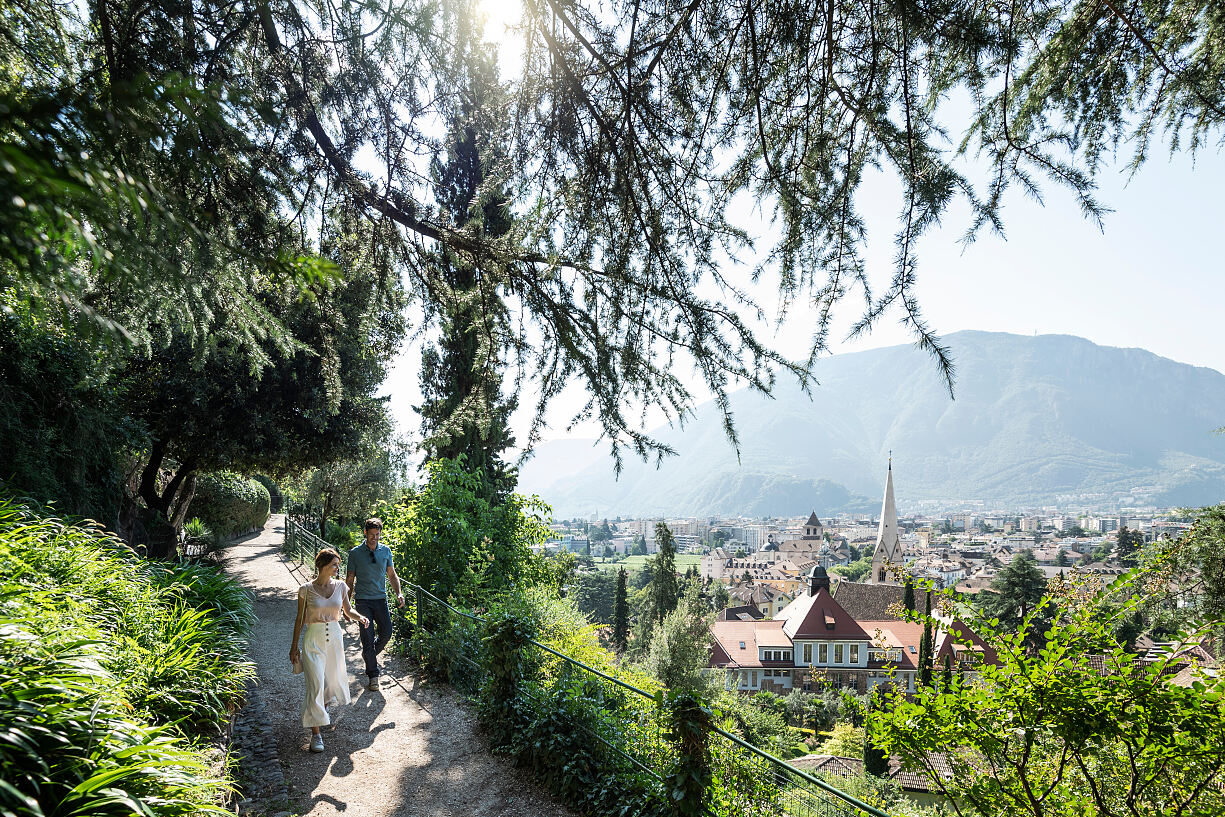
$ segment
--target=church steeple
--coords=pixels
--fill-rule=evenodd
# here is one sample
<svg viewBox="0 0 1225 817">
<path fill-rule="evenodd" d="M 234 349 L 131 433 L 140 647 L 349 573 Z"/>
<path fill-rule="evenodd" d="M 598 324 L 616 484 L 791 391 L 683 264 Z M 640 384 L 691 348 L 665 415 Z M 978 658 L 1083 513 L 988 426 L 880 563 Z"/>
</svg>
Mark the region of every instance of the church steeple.
<svg viewBox="0 0 1225 817">
<path fill-rule="evenodd" d="M 806 539 L 821 539 L 823 534 L 823 527 L 814 510 L 805 524 L 803 538 Z"/>
<path fill-rule="evenodd" d="M 873 557 L 873 564 L 869 582 L 876 584 L 896 584 L 897 582 L 888 576 L 890 566 L 895 569 L 901 566 L 902 550 L 898 525 L 890 456 L 885 491 L 883 501 L 877 541 Z"/>
</svg>

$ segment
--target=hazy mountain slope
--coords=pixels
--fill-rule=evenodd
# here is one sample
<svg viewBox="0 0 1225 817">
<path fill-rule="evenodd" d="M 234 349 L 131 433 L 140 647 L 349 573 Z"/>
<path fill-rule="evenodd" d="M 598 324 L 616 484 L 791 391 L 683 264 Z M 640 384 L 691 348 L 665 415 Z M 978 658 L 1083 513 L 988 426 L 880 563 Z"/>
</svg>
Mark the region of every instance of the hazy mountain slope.
<svg viewBox="0 0 1225 817">
<path fill-rule="evenodd" d="M 1058 335 L 1029 337 L 987 332 L 960 332 L 947 337 L 959 367 L 955 401 L 950 399 L 928 356 L 910 346 L 901 346 L 833 357 L 820 362 L 812 400 L 785 384 L 773 400 L 742 390 L 731 397 L 741 438 L 740 463 L 723 434 L 715 406 L 705 403 L 685 429 L 656 431 L 681 453 L 659 467 L 629 461 L 619 481 L 604 456 L 575 469 L 576 449 L 590 457 L 590 442 L 545 443 L 522 471 L 522 487 L 551 501 L 559 514 L 682 514 L 737 513 L 765 515 L 864 509 L 879 502 L 888 450 L 893 450 L 899 503 L 981 501 L 991 505 L 1043 504 L 1064 496 L 1102 495 L 1094 500 L 1109 505 L 1126 496 L 1160 504 L 1197 504 L 1225 500 L 1225 436 L 1211 432 L 1225 424 L 1225 376 L 1214 370 L 1177 363 L 1142 350 L 1102 347 L 1080 338 Z"/>
</svg>

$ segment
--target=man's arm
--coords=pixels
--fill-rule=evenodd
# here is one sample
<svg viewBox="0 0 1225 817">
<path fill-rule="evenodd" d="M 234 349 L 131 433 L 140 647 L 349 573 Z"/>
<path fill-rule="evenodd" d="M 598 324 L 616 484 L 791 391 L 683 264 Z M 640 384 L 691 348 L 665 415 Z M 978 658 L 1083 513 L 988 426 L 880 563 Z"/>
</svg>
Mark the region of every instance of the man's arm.
<svg viewBox="0 0 1225 817">
<path fill-rule="evenodd" d="M 349 566 L 346 574 L 345 583 L 348 589 L 350 596 L 353 594 L 356 580 L 356 575 L 351 565 Z"/>
<path fill-rule="evenodd" d="M 402 595 L 400 581 L 393 565 L 388 564 L 386 573 L 387 577 L 391 583 L 392 588 L 397 598 L 397 606 L 403 607 L 406 601 Z"/>
</svg>

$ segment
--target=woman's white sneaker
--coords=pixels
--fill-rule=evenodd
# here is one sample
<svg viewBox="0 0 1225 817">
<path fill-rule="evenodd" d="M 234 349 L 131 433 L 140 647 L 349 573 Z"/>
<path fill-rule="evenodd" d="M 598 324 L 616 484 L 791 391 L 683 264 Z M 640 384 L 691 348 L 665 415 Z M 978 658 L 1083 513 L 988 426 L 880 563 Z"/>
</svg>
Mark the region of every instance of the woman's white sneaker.
<svg viewBox="0 0 1225 817">
<path fill-rule="evenodd" d="M 317 733 L 313 735 L 309 747 L 309 751 L 316 753 L 320 753 L 324 751 L 324 743 L 323 745 L 322 735 Z"/>
</svg>

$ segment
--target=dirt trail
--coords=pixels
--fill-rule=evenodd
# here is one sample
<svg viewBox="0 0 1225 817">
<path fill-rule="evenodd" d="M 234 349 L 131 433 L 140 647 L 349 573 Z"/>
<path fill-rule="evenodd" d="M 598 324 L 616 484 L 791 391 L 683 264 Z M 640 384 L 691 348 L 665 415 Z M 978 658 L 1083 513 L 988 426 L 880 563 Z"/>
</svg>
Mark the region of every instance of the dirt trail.
<svg viewBox="0 0 1225 817">
<path fill-rule="evenodd" d="M 324 728 L 325 751 L 321 754 L 307 753 L 308 731 L 300 726 L 303 679 L 291 673 L 288 655 L 295 612 L 296 588 L 309 578 L 280 556 L 284 517 L 275 514 L 261 533 L 227 548 L 226 569 L 254 593 L 258 620 L 252 636 L 251 655 L 257 664 L 261 689 L 275 733 L 293 805 L 300 814 L 315 816 L 377 817 L 507 815 L 511 817 L 570 817 L 574 813 L 556 803 L 547 792 L 504 759 L 490 755 L 484 741 L 475 732 L 475 721 L 446 687 L 424 685 L 399 659 L 383 655 L 383 688 L 378 693 L 365 690 L 356 624 L 344 624 L 353 703 L 332 709 L 333 726 Z"/>
</svg>

